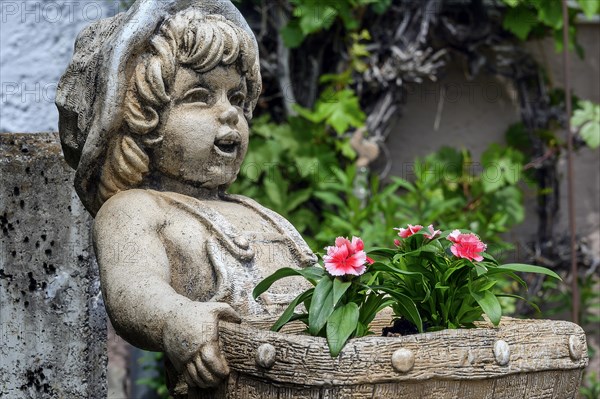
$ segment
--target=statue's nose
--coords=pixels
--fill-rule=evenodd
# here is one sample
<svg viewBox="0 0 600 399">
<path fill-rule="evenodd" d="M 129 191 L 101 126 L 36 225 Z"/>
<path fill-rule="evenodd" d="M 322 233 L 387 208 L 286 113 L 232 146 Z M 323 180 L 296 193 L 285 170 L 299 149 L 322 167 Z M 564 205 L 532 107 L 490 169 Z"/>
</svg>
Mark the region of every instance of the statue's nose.
<svg viewBox="0 0 600 399">
<path fill-rule="evenodd" d="M 230 106 L 224 111 L 223 111 L 219 117 L 219 120 L 221 123 L 233 126 L 237 125 L 239 118 L 238 112 L 236 108 L 232 106 Z"/>
</svg>

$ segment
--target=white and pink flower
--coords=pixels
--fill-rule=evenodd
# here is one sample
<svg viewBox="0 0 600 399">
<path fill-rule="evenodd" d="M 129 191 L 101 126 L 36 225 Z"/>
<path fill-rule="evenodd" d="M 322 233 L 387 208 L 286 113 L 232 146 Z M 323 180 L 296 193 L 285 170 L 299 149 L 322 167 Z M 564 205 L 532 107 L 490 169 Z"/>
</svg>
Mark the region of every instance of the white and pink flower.
<svg viewBox="0 0 600 399">
<path fill-rule="evenodd" d="M 451 234 L 448 235 L 447 239 L 453 243 L 450 249 L 453 254 L 457 257 L 470 260 L 481 261 L 484 259 L 482 254 L 488 246 L 480 240 L 479 237 L 472 233 L 464 234 L 458 230 L 454 230 Z"/>
<path fill-rule="evenodd" d="M 432 224 L 431 224 L 428 226 L 429 234 L 425 233 L 424 235 L 426 238 L 431 240 L 442 233 L 441 232 L 440 230 L 435 230 Z"/>
<path fill-rule="evenodd" d="M 407 228 L 395 228 L 393 229 L 399 231 L 398 236 L 402 238 L 407 238 L 418 232 L 422 229 L 423 229 L 423 226 L 419 225 L 414 225 L 414 226 L 410 224 L 409 223 Z"/>
<path fill-rule="evenodd" d="M 330 246 L 326 247 L 327 255 L 323 256 L 325 268 L 332 276 L 354 275 L 358 276 L 363 274 L 366 269 L 366 264 L 372 264 L 374 261 L 367 256 L 364 250 L 364 244 L 361 238 L 353 237 L 351 241 L 344 237 L 337 237 L 335 241 L 335 246 Z"/>
</svg>

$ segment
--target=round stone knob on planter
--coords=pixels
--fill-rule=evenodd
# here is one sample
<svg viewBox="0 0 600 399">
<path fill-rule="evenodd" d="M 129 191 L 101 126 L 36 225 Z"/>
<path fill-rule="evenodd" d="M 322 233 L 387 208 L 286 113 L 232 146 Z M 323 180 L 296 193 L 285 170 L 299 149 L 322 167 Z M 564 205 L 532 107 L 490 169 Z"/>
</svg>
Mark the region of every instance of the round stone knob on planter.
<svg viewBox="0 0 600 399">
<path fill-rule="evenodd" d="M 274 364 L 276 360 L 276 350 L 274 346 L 270 344 L 266 343 L 260 346 L 257 350 L 255 358 L 256 364 L 261 367 L 266 369 L 270 369 Z"/>
<path fill-rule="evenodd" d="M 414 367 L 415 357 L 413 351 L 405 348 L 400 348 L 394 352 L 391 359 L 392 365 L 396 371 L 403 373 L 410 371 Z"/>
<path fill-rule="evenodd" d="M 262 320 L 252 321 L 240 328 L 239 324 L 224 322 L 220 324 L 220 340 L 231 370 L 227 391 L 214 399 L 249 398 L 249 392 L 255 393 L 253 397 L 263 399 L 276 399 L 284 397 L 291 399 L 305 398 L 307 392 L 316 397 L 343 397 L 349 399 L 363 399 L 375 396 L 396 398 L 400 392 L 410 399 L 428 398 L 451 399 L 460 391 L 464 399 L 523 397 L 523 392 L 527 392 L 527 397 L 545 398 L 550 391 L 557 398 L 576 397 L 580 381 L 588 361 L 584 330 L 573 323 L 553 320 L 533 320 L 504 318 L 499 326 L 491 329 L 487 323 L 475 329 L 458 329 L 410 336 L 392 337 L 368 336 L 350 340 L 338 357 L 332 358 L 322 337 L 313 337 L 292 331 L 288 333 L 265 333 L 267 323 Z M 377 329 L 390 325 L 389 318 L 381 315 L 372 322 Z"/>
<path fill-rule="evenodd" d="M 510 359 L 510 350 L 509 346 L 507 342 L 503 340 L 497 340 L 494 345 L 493 351 L 495 359 L 497 364 L 501 366 L 505 366 L 509 363 Z"/>
<path fill-rule="evenodd" d="M 568 342 L 569 349 L 569 353 L 572 360 L 576 361 L 580 360 L 583 356 L 583 352 L 585 347 L 585 345 L 580 339 L 580 338 L 572 334 L 569 338 L 569 344 Z"/>
</svg>

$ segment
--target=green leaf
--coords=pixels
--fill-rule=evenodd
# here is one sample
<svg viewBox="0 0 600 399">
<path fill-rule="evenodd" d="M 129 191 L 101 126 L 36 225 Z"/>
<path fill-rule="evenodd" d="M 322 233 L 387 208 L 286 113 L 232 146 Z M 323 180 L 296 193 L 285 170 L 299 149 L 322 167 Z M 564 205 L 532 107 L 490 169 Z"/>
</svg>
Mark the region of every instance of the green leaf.
<svg viewBox="0 0 600 399">
<path fill-rule="evenodd" d="M 441 282 L 437 282 L 434 287 L 434 289 L 437 289 L 443 292 L 449 289 L 451 287 L 443 285 Z"/>
<path fill-rule="evenodd" d="M 380 256 L 387 257 L 394 256 L 397 252 L 398 251 L 392 249 L 386 248 L 382 248 L 376 247 L 367 252 L 369 256 Z"/>
<path fill-rule="evenodd" d="M 470 291 L 473 297 L 481 307 L 492 323 L 497 326 L 499 324 L 502 314 L 501 306 L 496 296 L 489 291 L 479 292 Z"/>
<path fill-rule="evenodd" d="M 302 32 L 306 35 L 325 29 L 329 29 L 335 20 L 338 14 L 337 9 L 317 3 L 312 4 L 306 3 L 297 7 L 294 11 L 295 16 L 300 17 L 299 24 Z"/>
<path fill-rule="evenodd" d="M 521 174 L 521 167 L 523 160 L 523 154 L 516 150 L 500 146 L 501 145 L 493 144 L 482 154 L 482 161 L 484 168 L 481 178 L 481 182 L 485 193 L 490 193 L 496 191 L 507 184 L 512 185 L 516 184 L 520 180 Z"/>
<path fill-rule="evenodd" d="M 392 180 L 393 184 L 400 188 L 400 187 L 414 193 L 416 192 L 416 189 L 414 185 L 406 180 L 401 178 L 396 177 L 392 177 Z"/>
<path fill-rule="evenodd" d="M 481 255 L 483 256 L 483 258 L 497 265 L 498 263 L 498 262 L 492 255 L 487 252 L 483 252 Z"/>
<path fill-rule="evenodd" d="M 475 269 L 478 277 L 479 277 L 486 274 L 488 271 L 488 269 L 483 265 L 478 263 L 474 263 Z"/>
<path fill-rule="evenodd" d="M 536 266 L 532 265 L 515 263 L 507 264 L 500 265 L 497 269 L 509 270 L 519 272 L 534 273 L 546 275 L 557 279 L 562 281 L 561 277 L 553 271 L 544 267 Z"/>
<path fill-rule="evenodd" d="M 580 134 L 586 143 L 591 149 L 597 149 L 600 145 L 600 124 L 591 122 L 581 127 Z"/>
<path fill-rule="evenodd" d="M 340 299 L 348 289 L 351 284 L 350 280 L 345 282 L 338 278 L 334 278 L 333 285 L 333 306 L 336 306 L 338 302 Z"/>
<path fill-rule="evenodd" d="M 538 306 L 534 303 L 521 296 L 513 294 L 498 294 L 497 297 L 508 297 L 522 300 L 524 301 L 533 308 L 536 312 L 541 313 L 541 311 Z"/>
<path fill-rule="evenodd" d="M 500 269 L 499 267 L 495 267 L 488 270 L 487 277 L 492 277 L 499 274 L 502 275 L 506 275 L 510 277 L 516 281 L 525 289 L 527 289 L 527 283 L 520 277 L 512 271 L 510 270 L 504 269 Z"/>
<path fill-rule="evenodd" d="M 434 253 L 443 250 L 441 249 L 439 241 L 435 240 L 419 248 L 419 251 L 422 252 Z M 429 233 L 422 230 L 417 234 L 427 234 Z"/>
<path fill-rule="evenodd" d="M 556 30 L 562 28 L 563 24 L 562 8 L 561 1 L 535 0 L 531 0 L 535 5 L 538 10 L 538 19 L 545 24 Z"/>
<path fill-rule="evenodd" d="M 302 190 L 298 190 L 290 194 L 290 195 L 287 201 L 286 208 L 287 211 L 290 212 L 297 208 L 300 205 L 308 200 L 311 196 L 313 192 L 311 188 L 309 188 Z"/>
<path fill-rule="evenodd" d="M 378 14 L 383 14 L 390 6 L 392 2 L 392 0 L 379 0 L 374 2 L 373 1 L 372 5 L 374 12 Z"/>
<path fill-rule="evenodd" d="M 296 297 L 288 306 L 272 327 L 271 330 L 274 331 L 279 331 L 282 327 L 293 319 L 294 315 L 294 311 L 297 306 L 302 303 L 313 295 L 314 288 L 311 288 Z"/>
<path fill-rule="evenodd" d="M 535 13 L 534 13 L 526 7 L 518 7 L 514 8 L 509 8 L 506 13 L 503 20 L 503 28 L 509 31 L 522 40 L 526 40 L 533 27 L 537 25 L 537 18 Z"/>
<path fill-rule="evenodd" d="M 357 155 L 356 151 L 352 146 L 349 138 L 343 138 L 335 142 L 336 150 L 340 153 L 345 157 L 352 160 L 356 159 Z"/>
<path fill-rule="evenodd" d="M 334 310 L 333 295 L 333 280 L 327 277 L 321 279 L 314 289 L 314 291 L 309 311 L 309 333 L 314 336 L 318 336 L 320 332 L 327 322 L 327 320 Z"/>
<path fill-rule="evenodd" d="M 297 21 L 293 20 L 286 26 L 281 29 L 280 33 L 286 47 L 291 48 L 297 48 L 304 40 L 306 36 L 304 34 Z"/>
<path fill-rule="evenodd" d="M 587 17 L 590 18 L 599 13 L 600 11 L 600 0 L 577 0 L 577 2 Z"/>
<path fill-rule="evenodd" d="M 315 122 L 319 122 L 324 121 L 335 129 L 338 134 L 342 134 L 346 132 L 350 126 L 357 127 L 361 127 L 364 123 L 366 117 L 359 104 L 359 100 L 355 93 L 350 88 L 336 92 L 331 90 L 326 90 L 317 104 L 315 111 L 310 119 Z"/>
<path fill-rule="evenodd" d="M 312 266 L 304 269 L 295 269 L 287 267 L 281 268 L 279 269 L 271 275 L 262 280 L 254 289 L 252 294 L 254 299 L 255 299 L 270 288 L 273 283 L 283 278 L 291 276 L 303 276 L 315 286 L 316 281 L 324 275 L 324 269 L 316 266 Z"/>
<path fill-rule="evenodd" d="M 323 201 L 325 204 L 330 205 L 335 205 L 340 207 L 343 208 L 346 206 L 340 197 L 334 193 L 322 191 L 318 191 L 313 194 L 315 197 Z"/>
<path fill-rule="evenodd" d="M 381 262 L 375 262 L 369 266 L 369 271 L 372 272 L 382 271 L 394 274 L 411 275 L 418 276 L 423 278 L 423 274 L 420 272 L 416 272 L 404 270 Z"/>
<path fill-rule="evenodd" d="M 359 318 L 360 322 L 367 326 L 370 324 L 378 312 L 385 308 L 389 306 L 393 303 L 393 300 L 389 299 L 386 300 L 383 295 L 369 294 L 367 299 L 360 308 L 360 316 Z"/>
<path fill-rule="evenodd" d="M 575 127 L 580 128 L 579 133 L 589 147 L 593 149 L 600 147 L 600 104 L 595 104 L 590 101 L 578 101 L 578 109 L 575 110 L 571 119 L 571 124 Z"/>
<path fill-rule="evenodd" d="M 419 332 L 423 332 L 423 325 L 422 320 L 416 305 L 412 299 L 408 296 L 396 290 L 390 289 L 385 287 L 381 289 L 390 295 L 395 301 L 394 305 L 401 311 L 401 315 L 414 324 L 417 328 Z"/>
<path fill-rule="evenodd" d="M 264 185 L 265 191 L 268 197 L 271 201 L 277 208 L 281 208 L 284 203 L 284 199 L 283 199 L 285 195 L 287 190 L 285 191 L 282 190 L 281 179 L 275 179 L 274 176 L 269 176 L 264 179 Z"/>
<path fill-rule="evenodd" d="M 494 286 L 499 282 L 496 280 L 489 280 L 487 281 L 479 279 L 476 281 L 479 283 L 477 289 L 477 291 L 481 292 L 490 290 L 493 286 Z M 481 283 L 478 282 L 482 281 L 481 282 Z"/>
<path fill-rule="evenodd" d="M 333 357 L 337 357 L 348 339 L 357 328 L 359 317 L 359 309 L 356 303 L 351 302 L 340 307 L 333 312 L 327 321 L 326 334 L 331 356 Z"/>
</svg>

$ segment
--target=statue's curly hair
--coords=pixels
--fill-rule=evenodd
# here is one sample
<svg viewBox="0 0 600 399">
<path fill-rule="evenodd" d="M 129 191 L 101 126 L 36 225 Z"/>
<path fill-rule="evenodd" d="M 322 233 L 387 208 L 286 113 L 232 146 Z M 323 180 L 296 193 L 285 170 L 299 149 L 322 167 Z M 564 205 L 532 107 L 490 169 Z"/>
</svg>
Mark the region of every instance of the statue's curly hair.
<svg viewBox="0 0 600 399">
<path fill-rule="evenodd" d="M 138 186 L 148 172 L 150 160 L 144 148 L 157 144 L 162 138 L 153 133 L 159 123 L 158 109 L 171 101 L 168 93 L 174 82 L 176 70 L 180 65 L 201 73 L 205 73 L 220 65 L 236 65 L 245 79 L 248 93 L 243 106 L 244 115 L 249 121 L 261 90 L 261 81 L 258 57 L 252 36 L 220 15 L 205 15 L 192 8 L 181 12 L 165 20 L 152 38 L 150 51 L 139 56 L 137 65 L 130 79 L 124 105 L 124 133 L 111 142 L 101 173 L 98 194 L 101 204 L 117 193 Z"/>
</svg>

